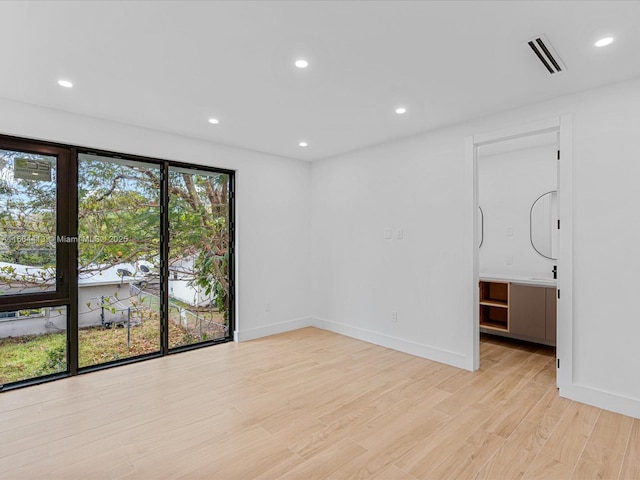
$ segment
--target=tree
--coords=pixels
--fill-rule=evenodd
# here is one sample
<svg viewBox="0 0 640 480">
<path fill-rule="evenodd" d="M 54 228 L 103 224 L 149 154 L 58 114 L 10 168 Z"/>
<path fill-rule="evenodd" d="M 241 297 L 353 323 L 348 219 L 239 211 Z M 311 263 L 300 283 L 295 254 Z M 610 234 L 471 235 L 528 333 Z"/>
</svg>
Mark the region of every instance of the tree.
<svg viewBox="0 0 640 480">
<path fill-rule="evenodd" d="M 10 264 L 0 266 L 0 285 L 3 290 L 21 291 L 42 288 L 49 289 L 55 280 L 56 242 L 55 231 L 56 215 L 55 210 L 56 200 L 55 183 L 56 169 L 52 168 L 52 182 L 14 178 L 15 164 L 16 159 L 29 158 L 40 159 L 41 156 L 0 150 L 0 261 Z M 23 265 L 39 267 L 30 269 L 19 267 Z"/>
<path fill-rule="evenodd" d="M 98 273 L 108 268 L 121 263 L 134 263 L 143 259 L 159 268 L 160 223 L 160 172 L 158 167 L 143 167 L 83 158 L 78 163 L 78 239 L 79 273 Z"/>
<path fill-rule="evenodd" d="M 183 267 L 173 268 L 194 285 L 205 289 L 206 296 L 214 293 L 219 310 L 225 314 L 225 320 L 228 321 L 229 303 L 229 279 L 228 275 L 229 263 L 229 235 L 228 226 L 229 204 L 228 192 L 229 186 L 229 176 L 225 174 L 210 175 L 203 173 L 194 174 L 174 169 L 169 175 L 170 194 L 169 215 L 170 219 L 171 251 L 170 255 L 174 263 Z M 192 262 L 179 262 L 180 257 L 191 258 Z"/>
<path fill-rule="evenodd" d="M 150 164 L 82 155 L 78 162 L 78 272 L 82 275 L 99 274 L 106 269 L 122 263 L 136 264 L 143 260 L 159 269 L 160 251 L 160 167 Z M 228 320 L 229 302 L 228 290 L 229 246 L 228 216 L 229 212 L 229 175 L 181 169 L 169 169 L 169 187 L 170 267 L 193 285 L 203 288 L 207 295 L 214 294 L 219 308 Z M 14 159 L 25 154 L 0 150 L 0 209 L 0 261 L 41 268 L 41 279 L 21 278 L 11 266 L 0 268 L 0 283 L 12 286 L 31 287 L 35 281 L 43 285 L 54 280 L 56 237 L 55 207 L 56 203 L 55 164 L 51 182 L 14 179 L 12 173 Z M 33 249 L 24 245 L 33 242 Z"/>
</svg>

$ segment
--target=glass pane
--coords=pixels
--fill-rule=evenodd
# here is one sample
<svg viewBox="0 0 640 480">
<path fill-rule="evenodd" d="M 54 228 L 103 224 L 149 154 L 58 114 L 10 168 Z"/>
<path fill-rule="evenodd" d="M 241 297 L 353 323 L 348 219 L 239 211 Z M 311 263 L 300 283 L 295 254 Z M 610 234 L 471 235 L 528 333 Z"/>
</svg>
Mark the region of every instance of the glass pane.
<svg viewBox="0 0 640 480">
<path fill-rule="evenodd" d="M 80 154 L 78 161 L 78 263 L 79 338 L 79 367 L 85 367 L 160 351 L 159 278 L 160 246 L 160 166 L 112 158 Z"/>
<path fill-rule="evenodd" d="M 173 348 L 227 337 L 229 330 L 229 230 L 229 178 L 227 174 L 175 168 L 169 168 L 169 225 L 170 231 L 169 254 L 169 347 Z"/>
<path fill-rule="evenodd" d="M 65 372 L 67 368 L 67 308 L 63 306 L 34 309 L 27 309 L 16 311 L 0 312 L 0 384 L 6 384 L 52 374 Z"/>
<path fill-rule="evenodd" d="M 56 208 L 57 196 L 56 179 L 57 163 L 55 157 L 0 149 L 0 295 L 12 295 L 56 290 Z"/>
</svg>

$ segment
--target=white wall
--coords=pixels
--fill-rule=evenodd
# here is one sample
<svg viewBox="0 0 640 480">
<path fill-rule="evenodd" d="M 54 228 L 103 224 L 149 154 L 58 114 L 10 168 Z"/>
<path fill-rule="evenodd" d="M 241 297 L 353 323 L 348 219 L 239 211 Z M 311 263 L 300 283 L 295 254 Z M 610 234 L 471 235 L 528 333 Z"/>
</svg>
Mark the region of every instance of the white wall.
<svg viewBox="0 0 640 480">
<path fill-rule="evenodd" d="M 127 153 L 237 170 L 237 250 L 238 254 L 237 287 L 238 292 L 237 338 L 245 339 L 307 324 L 310 307 L 309 286 L 309 208 L 310 163 L 272 156 L 136 127 L 61 112 L 0 99 L 0 133 Z M 270 304 L 270 312 L 265 312 L 266 304 Z"/>
<path fill-rule="evenodd" d="M 38 335 L 54 333 L 65 331 L 67 326 L 67 314 L 65 306 L 53 307 L 44 308 L 44 315 L 20 315 L 16 312 L 17 318 L 0 318 L 0 339 L 11 337 L 20 337 L 26 335 Z"/>
<path fill-rule="evenodd" d="M 481 274 L 491 274 L 529 276 L 552 279 L 552 268 L 556 262 L 540 255 L 532 248 L 530 236 L 530 212 L 532 204 L 542 194 L 557 189 L 557 163 L 556 156 L 557 144 L 520 149 L 504 153 L 483 156 L 481 147 L 478 162 L 478 176 L 479 204 L 483 212 L 483 223 L 484 239 L 479 252 L 479 266 Z"/>
<path fill-rule="evenodd" d="M 216 298 L 214 294 L 206 295 L 205 292 L 205 288 L 199 286 L 191 285 L 191 280 L 169 280 L 169 294 L 170 298 L 174 298 L 193 306 L 207 306 L 212 303 L 214 303 Z"/>
<path fill-rule="evenodd" d="M 124 283 L 120 284 L 85 285 L 78 288 L 78 323 L 80 328 L 84 328 L 94 326 L 99 326 L 102 324 L 101 315 L 101 296 L 108 298 L 104 305 L 110 305 L 110 301 L 114 302 L 113 306 L 116 310 L 116 313 L 112 313 L 109 308 L 105 308 L 105 322 L 116 322 L 126 320 L 126 308 L 130 306 L 130 300 L 131 296 L 129 283 Z M 115 299 L 117 299 L 118 304 L 115 304 Z"/>
<path fill-rule="evenodd" d="M 471 240 L 460 220 L 465 214 L 464 193 L 464 132 L 458 129 L 452 129 L 360 151 L 338 158 L 314 162 L 312 169 L 312 284 L 313 314 L 325 328 L 463 367 L 467 366 L 465 343 L 471 344 L 471 332 L 464 331 L 472 307 L 464 253 Z M 398 323 L 392 323 L 392 312 L 398 312 Z M 386 239 L 386 230 L 392 230 L 392 239 Z M 398 240 L 399 229 L 403 238 Z"/>
<path fill-rule="evenodd" d="M 312 169 L 312 312 L 319 324 L 336 331 L 467 367 L 472 366 L 470 319 L 476 306 L 472 300 L 472 268 L 470 256 L 473 246 L 472 206 L 465 178 L 464 137 L 571 113 L 573 117 L 573 146 L 574 218 L 563 220 L 573 222 L 574 300 L 572 386 L 560 392 L 580 400 L 640 417 L 640 347 L 640 304 L 636 299 L 640 290 L 640 218 L 637 213 L 640 203 L 640 144 L 637 139 L 640 128 L 640 78 L 630 81 L 498 114 L 479 120 L 314 163 Z M 384 240 L 385 228 L 403 228 L 404 240 Z M 391 311 L 398 311 L 398 323 L 391 322 Z"/>
</svg>

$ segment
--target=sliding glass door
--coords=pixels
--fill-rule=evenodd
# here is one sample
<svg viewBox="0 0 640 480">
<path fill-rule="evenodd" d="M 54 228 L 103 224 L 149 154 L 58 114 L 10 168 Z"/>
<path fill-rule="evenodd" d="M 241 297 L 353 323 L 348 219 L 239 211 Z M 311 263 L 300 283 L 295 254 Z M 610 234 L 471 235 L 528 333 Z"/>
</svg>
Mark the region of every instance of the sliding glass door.
<svg viewBox="0 0 640 480">
<path fill-rule="evenodd" d="M 161 230 L 160 195 L 161 165 L 88 154 L 79 154 L 78 159 L 78 318 L 79 368 L 86 367 L 159 352 L 161 347 L 160 288 L 160 234 Z"/>
<path fill-rule="evenodd" d="M 169 167 L 169 275 L 169 348 L 176 348 L 226 338 L 229 334 L 230 292 L 230 178 L 228 174 L 187 168 Z"/>
</svg>

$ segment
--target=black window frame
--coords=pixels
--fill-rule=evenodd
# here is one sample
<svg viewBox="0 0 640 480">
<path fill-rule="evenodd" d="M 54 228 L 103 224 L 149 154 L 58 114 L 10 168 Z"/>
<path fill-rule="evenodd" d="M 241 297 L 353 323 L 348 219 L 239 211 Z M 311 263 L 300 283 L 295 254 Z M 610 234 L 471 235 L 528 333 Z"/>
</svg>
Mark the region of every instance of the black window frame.
<svg viewBox="0 0 640 480">
<path fill-rule="evenodd" d="M 78 238 L 78 160 L 80 154 L 141 162 L 158 165 L 161 171 L 160 198 L 160 249 L 161 261 L 160 348 L 158 352 L 80 368 L 78 364 L 79 351 L 78 324 L 78 301 L 77 242 L 58 243 L 56 268 L 61 282 L 55 292 L 30 293 L 0 297 L 0 312 L 42 307 L 63 306 L 67 307 L 67 371 L 61 373 L 0 385 L 0 392 L 113 367 L 165 356 L 233 341 L 236 321 L 235 308 L 236 213 L 235 170 L 211 166 L 90 148 L 0 134 L 0 149 L 12 150 L 45 155 L 54 155 L 58 157 L 57 186 L 58 190 L 57 201 L 58 235 L 74 238 Z M 168 287 L 169 275 L 168 267 L 169 243 L 169 200 L 168 177 L 169 167 L 174 167 L 229 175 L 228 199 L 229 271 L 229 327 L 226 337 L 173 348 L 169 348 L 168 313 L 169 291 Z"/>
</svg>

